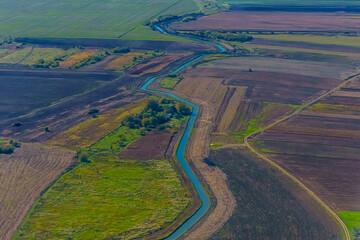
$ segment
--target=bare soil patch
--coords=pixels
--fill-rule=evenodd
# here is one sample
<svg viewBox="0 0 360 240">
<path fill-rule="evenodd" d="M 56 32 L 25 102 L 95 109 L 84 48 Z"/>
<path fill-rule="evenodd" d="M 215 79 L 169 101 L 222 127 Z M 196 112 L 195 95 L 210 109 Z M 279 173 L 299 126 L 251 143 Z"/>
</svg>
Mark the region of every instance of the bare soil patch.
<svg viewBox="0 0 360 240">
<path fill-rule="evenodd" d="M 10 239 L 35 202 L 43 191 L 51 184 L 68 168 L 74 163 L 73 157 L 75 153 L 71 151 L 48 148 L 32 144 L 23 144 L 20 148 L 16 149 L 14 154 L 8 155 L 0 155 L 0 192 L 2 193 L 0 196 L 0 231 L 1 239 L 5 240 Z"/>
<path fill-rule="evenodd" d="M 190 55 L 186 53 L 171 53 L 167 55 L 154 58 L 147 62 L 136 66 L 131 69 L 130 72 L 131 75 L 140 76 L 145 74 L 148 73 L 158 72 L 159 71 L 171 63 L 179 59 L 188 55 Z"/>
<path fill-rule="evenodd" d="M 120 153 L 120 156 L 126 158 L 131 159 L 148 160 L 160 158 L 167 158 L 167 152 L 170 146 L 170 143 L 177 133 L 172 132 L 165 132 L 151 131 L 146 135 L 142 137 L 138 140 L 129 145 L 129 146 Z"/>
</svg>

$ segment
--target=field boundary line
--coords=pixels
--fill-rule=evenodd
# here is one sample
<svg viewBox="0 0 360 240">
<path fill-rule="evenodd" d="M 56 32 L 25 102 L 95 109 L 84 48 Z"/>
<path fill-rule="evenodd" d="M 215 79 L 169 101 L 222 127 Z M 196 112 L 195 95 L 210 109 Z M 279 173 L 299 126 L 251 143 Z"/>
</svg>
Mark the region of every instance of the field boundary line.
<svg viewBox="0 0 360 240">
<path fill-rule="evenodd" d="M 249 143 L 249 139 L 266 130 L 278 124 L 287 120 L 296 115 L 301 111 L 314 103 L 331 94 L 336 91 L 349 82 L 360 75 L 360 73 L 356 73 L 346 78 L 344 82 L 329 90 L 318 97 L 306 103 L 299 108 L 294 111 L 293 113 L 278 120 L 264 128 L 256 132 L 246 136 L 244 140 L 245 146 L 249 148 L 251 152 L 255 153 L 259 157 L 267 162 L 274 167 L 287 176 L 302 188 L 322 206 L 338 223 L 341 227 L 344 233 L 346 240 L 351 240 L 350 234 L 345 224 L 336 213 L 311 190 L 304 184 L 302 182 L 279 165 L 271 160 L 263 154 L 259 152 L 253 147 Z"/>
</svg>

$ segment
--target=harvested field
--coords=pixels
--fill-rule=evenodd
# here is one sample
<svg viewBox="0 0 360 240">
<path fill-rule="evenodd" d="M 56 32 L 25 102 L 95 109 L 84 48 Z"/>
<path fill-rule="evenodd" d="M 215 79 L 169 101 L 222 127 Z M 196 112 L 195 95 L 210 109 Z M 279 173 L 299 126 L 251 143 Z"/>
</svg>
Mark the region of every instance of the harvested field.
<svg viewBox="0 0 360 240">
<path fill-rule="evenodd" d="M 200 71 L 197 69 L 188 69 L 183 75 L 184 79 L 179 82 L 175 87 L 175 91 L 182 92 L 188 96 L 193 97 L 207 101 L 209 103 L 215 104 L 218 108 L 220 106 L 221 102 L 227 91 L 227 87 L 224 83 L 224 77 L 220 75 L 221 76 L 215 76 L 209 75 L 204 71 Z M 199 72 L 201 72 L 201 76 L 199 76 Z"/>
<path fill-rule="evenodd" d="M 152 131 L 138 140 L 132 143 L 125 149 L 120 153 L 120 157 L 123 157 L 128 159 L 147 160 L 162 158 L 167 158 L 166 154 L 170 145 L 170 143 L 176 133 L 172 132 L 160 132 Z"/>
<path fill-rule="evenodd" d="M 100 84 L 114 80 L 118 76 L 117 74 L 103 73 L 68 72 L 61 71 L 47 71 L 25 70 L 7 70 L 3 69 L 0 73 L 0 82 L 1 86 L 0 93 L 0 121 L 2 121 L 21 116 L 29 113 L 39 108 L 42 108 L 50 105 L 65 98 L 88 91 L 100 85 Z"/>
<path fill-rule="evenodd" d="M 131 104 L 129 104 L 125 107 L 117 109 L 110 110 L 100 115 L 96 118 L 92 118 L 87 120 L 72 128 L 64 132 L 47 142 L 47 144 L 55 146 L 64 147 L 70 149 L 79 149 L 87 147 L 94 143 L 104 136 L 108 134 L 121 125 L 121 121 L 126 117 L 132 114 L 136 114 L 141 112 L 145 106 L 148 100 L 142 100 Z"/>
<path fill-rule="evenodd" d="M 128 47 L 132 49 L 149 50 L 180 51 L 187 52 L 196 51 L 194 52 L 203 51 L 214 49 L 214 47 L 208 45 L 196 43 L 188 42 L 166 41 L 148 41 L 134 40 L 112 39 L 96 39 L 74 38 L 17 38 L 16 42 L 22 43 L 33 44 L 38 44 L 42 46 L 48 46 L 62 48 L 70 48 L 73 46 L 91 47 L 106 48 L 124 47 Z"/>
<path fill-rule="evenodd" d="M 98 52 L 98 50 L 92 49 L 87 49 L 85 50 L 80 52 L 67 58 L 63 61 L 59 63 L 59 67 L 62 68 L 69 68 L 83 59 L 84 59 Z"/>
<path fill-rule="evenodd" d="M 138 65 L 132 68 L 130 72 L 131 75 L 139 76 L 143 75 L 147 73 L 152 73 L 160 71 L 162 69 L 171 63 L 181 58 L 189 55 L 189 53 L 171 53 L 164 56 L 162 56 L 152 59 L 148 62 L 141 64 Z"/>
<path fill-rule="evenodd" d="M 360 32 L 360 18 L 358 13 L 353 14 L 347 13 L 330 13 L 308 12 L 287 12 L 283 11 L 279 12 L 273 11 L 231 11 L 207 16 L 201 17 L 194 21 L 175 23 L 171 24 L 171 27 L 178 30 L 230 30 L 253 31 L 290 31 L 313 32 L 317 31 L 334 32 Z"/>
<path fill-rule="evenodd" d="M 338 78 L 345 74 L 345 73 L 354 71 L 357 69 L 353 65 L 341 64 L 334 64 L 323 62 L 308 61 L 294 60 L 273 58 L 259 57 L 239 57 L 235 58 L 229 58 L 223 59 L 200 65 L 199 67 L 204 68 L 208 68 L 242 70 L 248 70 L 250 67 L 254 72 L 259 71 L 292 74 L 310 76 L 314 77 L 331 78 L 331 79 Z"/>
<path fill-rule="evenodd" d="M 341 233 L 338 225 L 317 202 L 310 197 L 301 189 L 288 178 L 254 155 L 245 150 L 236 150 L 227 148 L 210 152 L 210 160 L 216 164 L 227 175 L 229 187 L 234 194 L 237 204 L 235 211 L 229 220 L 219 232 L 213 235 L 211 239 L 302 239 L 339 239 Z"/>
<path fill-rule="evenodd" d="M 64 100 L 56 104 L 42 108 L 28 115 L 20 117 L 15 120 L 24 124 L 20 127 L 12 127 L 13 120 L 9 120 L 0 122 L 0 132 L 3 137 L 12 138 L 24 141 L 46 141 L 67 130 L 79 124 L 90 117 L 88 113 L 90 108 L 96 108 L 103 112 L 108 110 L 122 107 L 127 104 L 139 100 L 147 95 L 143 93 L 131 93 L 123 89 L 124 86 L 129 86 L 140 83 L 145 80 L 140 77 L 136 79 L 129 77 L 124 77 L 114 81 L 110 82 L 99 87 L 93 90 Z M 85 78 L 89 77 L 89 73 L 83 72 L 76 72 L 72 71 L 72 73 L 79 77 L 84 76 Z M 54 72 L 63 76 L 67 76 L 63 71 Z M 49 128 L 50 132 L 44 131 L 45 126 Z M 106 74 L 106 76 L 113 76 L 113 74 Z M 5 111 L 7 115 L 9 112 Z M 41 72 L 44 74 L 47 72 Z"/>
<path fill-rule="evenodd" d="M 28 144 L 22 143 L 21 148 L 16 149 L 14 154 L 8 155 L 0 155 L 0 193 L 0 231 L 1 239 L 6 240 L 10 239 L 42 192 L 51 184 L 68 168 L 74 163 L 73 157 L 75 153 L 71 151 L 42 147 L 35 144 Z"/>
<path fill-rule="evenodd" d="M 313 191 L 335 211 L 360 211 L 360 190 L 360 127 L 359 106 L 353 104 L 360 97 L 338 97 L 347 91 L 338 90 L 327 97 L 310 106 L 299 114 L 263 132 L 255 137 L 254 141 L 254 145 L 271 159 L 298 178 Z M 357 86 L 358 79 L 356 79 L 346 86 Z M 343 100 L 347 98 L 348 102 Z"/>
</svg>

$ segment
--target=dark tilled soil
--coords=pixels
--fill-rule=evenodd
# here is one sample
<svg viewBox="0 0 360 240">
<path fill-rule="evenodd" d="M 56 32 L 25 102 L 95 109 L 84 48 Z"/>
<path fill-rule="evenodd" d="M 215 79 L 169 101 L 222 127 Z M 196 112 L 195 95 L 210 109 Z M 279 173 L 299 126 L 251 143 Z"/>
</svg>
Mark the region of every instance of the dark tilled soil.
<svg viewBox="0 0 360 240">
<path fill-rule="evenodd" d="M 176 133 L 172 132 L 162 132 L 152 131 L 138 140 L 129 145 L 129 146 L 120 153 L 121 158 L 122 157 L 131 159 L 148 160 L 160 158 L 167 158 L 166 154 L 170 145 L 170 143 Z"/>
</svg>

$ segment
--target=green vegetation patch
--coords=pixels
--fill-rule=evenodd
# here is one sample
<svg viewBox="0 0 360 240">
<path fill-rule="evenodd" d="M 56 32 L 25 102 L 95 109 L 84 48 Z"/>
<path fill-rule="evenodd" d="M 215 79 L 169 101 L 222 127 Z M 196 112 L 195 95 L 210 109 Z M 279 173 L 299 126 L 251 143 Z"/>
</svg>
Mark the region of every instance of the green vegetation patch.
<svg viewBox="0 0 360 240">
<path fill-rule="evenodd" d="M 306 109 L 315 112 L 329 113 L 342 114 L 349 114 L 360 115 L 360 107 L 358 106 L 342 105 L 326 104 L 318 103 L 314 105 L 313 105 Z"/>
<path fill-rule="evenodd" d="M 341 35 L 331 36 L 327 36 L 304 34 L 303 35 L 297 34 L 278 34 L 264 35 L 261 34 L 257 35 L 253 35 L 253 37 L 258 38 L 263 38 L 272 40 L 285 41 L 296 41 L 312 43 L 319 44 L 328 44 L 343 45 L 347 46 L 360 47 L 360 36 L 345 36 Z"/>
<path fill-rule="evenodd" d="M 169 74 L 166 78 L 162 80 L 160 84 L 162 88 L 173 89 L 179 81 L 180 82 L 183 78 L 183 77 L 176 74 Z"/>
<path fill-rule="evenodd" d="M 58 62 L 64 58 L 74 54 L 80 50 L 76 48 L 72 48 L 67 50 L 56 48 L 24 48 L 2 58 L 0 58 L 0 63 L 18 64 L 22 64 L 32 66 L 43 68 L 54 67 L 58 66 Z"/>
<path fill-rule="evenodd" d="M 0 154 L 11 154 L 13 153 L 15 148 L 18 148 L 22 145 L 19 142 L 11 140 L 7 141 L 0 141 Z"/>
<path fill-rule="evenodd" d="M 358 211 L 341 211 L 337 212 L 338 216 L 343 220 L 348 229 L 353 240 L 359 240 L 360 238 L 360 212 Z"/>
<path fill-rule="evenodd" d="M 103 159 L 96 156 L 91 163 L 83 163 L 59 179 L 39 200 L 17 233 L 15 239 L 102 239 L 106 238 L 117 239 L 131 239 L 141 237 L 167 226 L 185 209 L 189 202 L 185 195 L 186 194 L 177 174 L 168 160 L 159 159 L 143 162 L 128 160 L 122 160 L 117 157 Z"/>
</svg>

